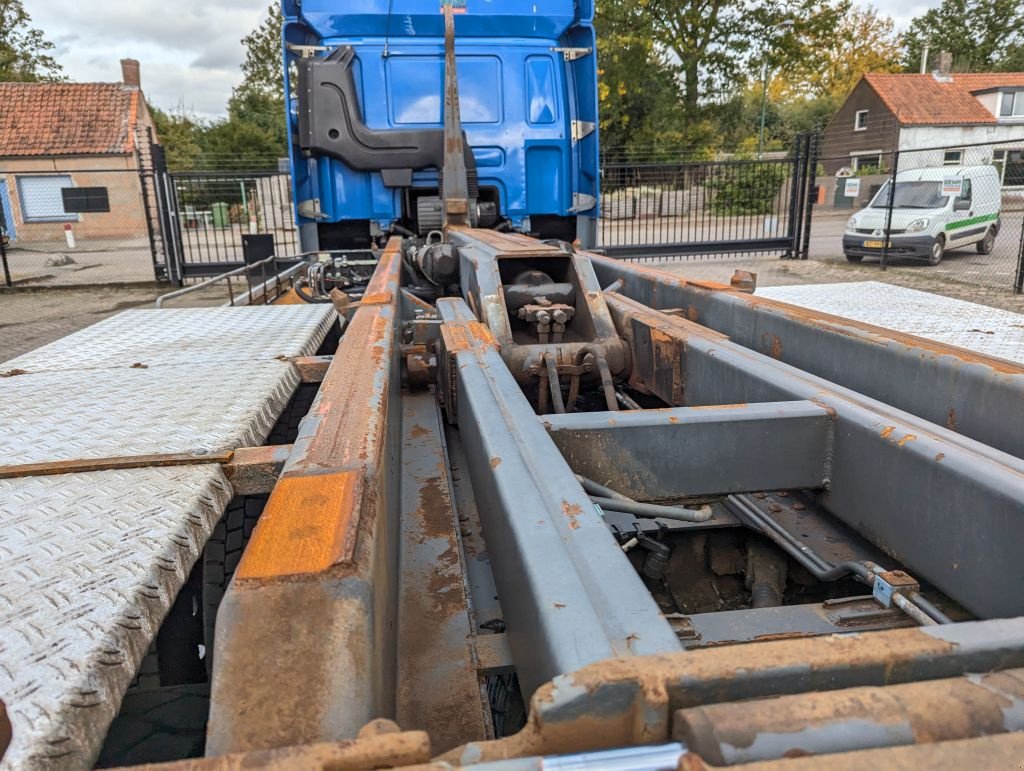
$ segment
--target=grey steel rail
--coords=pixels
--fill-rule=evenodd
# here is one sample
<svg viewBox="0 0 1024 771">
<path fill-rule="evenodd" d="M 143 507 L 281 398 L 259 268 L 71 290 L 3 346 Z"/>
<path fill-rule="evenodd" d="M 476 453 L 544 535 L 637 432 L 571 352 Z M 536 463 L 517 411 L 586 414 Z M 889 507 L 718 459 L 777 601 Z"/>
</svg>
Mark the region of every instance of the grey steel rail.
<svg viewBox="0 0 1024 771">
<path fill-rule="evenodd" d="M 299 259 L 306 255 L 297 255 L 293 257 L 278 257 L 273 255 L 264 259 L 223 273 L 193 285 L 169 292 L 157 298 L 155 302 L 155 308 L 162 308 L 165 302 L 199 290 L 221 281 L 227 281 L 230 300 L 225 304 L 233 306 L 239 304 L 238 299 L 245 295 L 249 300 L 245 304 L 251 303 L 251 299 L 254 293 L 252 289 L 237 296 L 231 294 L 230 277 L 250 272 L 255 268 L 274 261 L 289 259 Z M 261 288 L 265 289 L 271 281 L 279 281 L 286 278 L 291 278 L 305 266 L 305 262 L 301 262 L 283 271 L 279 272 L 273 277 L 262 284 Z"/>
</svg>

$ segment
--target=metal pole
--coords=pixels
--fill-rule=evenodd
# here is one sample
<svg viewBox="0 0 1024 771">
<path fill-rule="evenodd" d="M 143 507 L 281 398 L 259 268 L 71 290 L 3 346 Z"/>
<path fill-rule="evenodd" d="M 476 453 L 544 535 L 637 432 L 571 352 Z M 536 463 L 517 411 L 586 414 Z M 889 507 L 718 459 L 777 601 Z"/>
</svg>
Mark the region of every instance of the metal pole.
<svg viewBox="0 0 1024 771">
<path fill-rule="evenodd" d="M 767 86 L 768 69 L 767 65 L 766 52 L 762 64 L 762 95 L 760 117 L 760 123 L 758 145 L 758 160 L 762 159 L 764 143 L 764 137 L 766 118 Z"/>
<path fill-rule="evenodd" d="M 816 181 L 818 160 L 820 153 L 820 134 L 817 130 L 809 139 L 809 148 L 807 164 L 807 190 L 805 199 L 804 222 L 802 233 L 803 239 L 799 259 L 807 260 L 809 256 L 810 236 L 813 208 L 817 202 L 816 196 L 817 188 Z"/>
<path fill-rule="evenodd" d="M 892 167 L 890 175 L 886 211 L 886 217 L 882 237 L 881 271 L 887 271 L 887 266 L 892 220 L 896 183 L 896 179 L 900 153 L 898 149 L 894 149 L 892 157 Z"/>
<path fill-rule="evenodd" d="M 0 235 L 0 261 L 3 269 L 5 286 L 9 288 L 13 286 L 13 284 L 8 264 L 4 233 Z"/>
<path fill-rule="evenodd" d="M 1020 245 L 1019 248 L 1017 269 L 1014 289 L 1014 293 L 1018 295 L 1024 293 L 1024 216 L 1022 216 Z"/>
</svg>

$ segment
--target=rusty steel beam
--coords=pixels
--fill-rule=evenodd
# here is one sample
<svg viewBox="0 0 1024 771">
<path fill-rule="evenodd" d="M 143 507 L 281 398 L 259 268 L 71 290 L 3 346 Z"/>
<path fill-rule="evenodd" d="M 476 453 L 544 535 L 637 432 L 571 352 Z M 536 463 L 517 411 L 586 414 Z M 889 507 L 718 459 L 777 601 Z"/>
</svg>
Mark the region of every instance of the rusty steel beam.
<svg viewBox="0 0 1024 771">
<path fill-rule="evenodd" d="M 248 769 L 260 769 L 264 771 L 292 771 L 296 769 L 323 771 L 363 771 L 374 768 L 396 768 L 419 766 L 428 762 L 432 754 L 429 736 L 420 731 L 369 733 L 365 732 L 356 739 L 329 743 L 320 743 L 222 755 L 214 757 L 198 758 L 126 767 L 121 771 L 244 771 Z"/>
<path fill-rule="evenodd" d="M 676 712 L 672 720 L 672 736 L 713 766 L 727 766 L 800 755 L 815 755 L 875 748 L 965 739 L 1024 730 L 1024 711 L 1011 709 L 1008 705 L 1024 703 L 1024 671 L 1019 669 L 881 687 L 864 687 L 689 708 Z"/>
<path fill-rule="evenodd" d="M 7 465 L 0 466 L 0 479 L 7 479 L 37 476 L 45 476 L 119 469 L 131 469 L 151 467 L 166 467 L 214 463 L 225 464 L 230 462 L 235 451 L 228 451 L 207 454 L 189 453 L 171 453 L 79 459 Z"/>
<path fill-rule="evenodd" d="M 294 357 L 290 359 L 291 363 L 296 367 L 302 383 L 321 383 L 324 379 L 329 368 L 332 362 L 333 356 L 329 355 L 321 356 L 306 356 Z"/>
<path fill-rule="evenodd" d="M 401 268 L 400 240 L 390 240 L 310 410 L 218 612 L 207 754 L 219 754 L 350 738 L 372 717 L 393 715 L 395 698 L 395 613 L 397 598 L 397 469 L 399 376 L 397 314 Z"/>
<path fill-rule="evenodd" d="M 545 415 L 541 421 L 574 471 L 633 498 L 643 500 L 673 499 L 759 490 L 822 487 L 826 479 L 831 422 L 827 409 L 809 400 L 707 407 Z"/>
<path fill-rule="evenodd" d="M 439 299 L 437 308 L 442 318 L 441 383 L 453 393 L 448 414 L 456 414 L 516 669 L 525 695 L 550 679 L 600 659 L 680 650 L 680 644 L 637 573 L 615 541 L 566 462 L 545 431 L 499 353 L 497 343 L 461 299 Z"/>
<path fill-rule="evenodd" d="M 670 741 L 673 714 L 679 709 L 753 699 L 866 686 L 882 686 L 960 676 L 1024 666 L 1024 618 L 814 638 L 788 639 L 705 648 L 667 655 L 627 658 L 600 662 L 558 678 L 537 690 L 530 703 L 530 720 L 519 734 L 495 741 L 470 743 L 439 757 L 457 765 L 558 754 L 583 752 Z"/>
<path fill-rule="evenodd" d="M 591 255 L 593 266 L 604 287 L 621 280 L 621 294 L 657 309 L 682 308 L 688 318 L 729 337 L 732 341 L 814 375 L 910 413 L 1018 457 L 1024 458 L 1024 434 L 1013 417 L 1024 399 L 1024 366 L 945 344 L 765 298 L 750 295 L 714 282 L 692 281 L 649 268 Z"/>
<path fill-rule="evenodd" d="M 686 403 L 690 406 L 803 399 L 815 401 L 832 415 L 827 479 L 819 504 L 978 617 L 988 618 L 1024 615 L 1024 567 L 1019 546 L 1024 540 L 1024 461 L 902 411 L 826 381 L 713 334 L 693 322 L 666 315 L 615 293 L 609 293 L 606 300 L 623 335 L 630 341 L 633 352 L 632 384 L 668 400 L 676 392 L 667 385 L 670 373 L 683 384 Z"/>
<path fill-rule="evenodd" d="M 292 450 L 292 445 L 269 445 L 264 447 L 240 448 L 232 453 L 230 459 L 223 466 L 224 472 L 236 495 L 257 495 L 271 492 Z"/>
</svg>

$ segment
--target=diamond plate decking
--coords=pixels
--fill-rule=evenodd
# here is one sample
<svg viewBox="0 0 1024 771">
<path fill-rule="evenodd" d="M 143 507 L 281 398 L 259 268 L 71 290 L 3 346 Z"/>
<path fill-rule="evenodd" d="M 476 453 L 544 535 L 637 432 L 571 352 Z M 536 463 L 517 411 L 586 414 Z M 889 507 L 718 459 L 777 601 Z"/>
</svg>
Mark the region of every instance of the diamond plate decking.
<svg viewBox="0 0 1024 771">
<path fill-rule="evenodd" d="M 884 283 L 866 282 L 770 287 L 758 289 L 757 295 L 953 345 L 982 354 L 1024 364 L 1024 315 L 938 295 Z"/>
<path fill-rule="evenodd" d="M 13 723 L 14 737 L 0 769 L 83 768 L 93 764 L 123 695 L 149 645 L 231 497 L 231 487 L 216 464 L 29 477 L 0 481 L 0 693 Z M 0 455 L 6 464 L 178 452 L 213 452 L 262 443 L 300 380 L 293 366 L 283 357 L 314 354 L 336 316 L 329 306 L 271 307 L 128 311 L 0 366 L 1 373 L 22 369 L 25 373 L 0 378 Z"/>
</svg>

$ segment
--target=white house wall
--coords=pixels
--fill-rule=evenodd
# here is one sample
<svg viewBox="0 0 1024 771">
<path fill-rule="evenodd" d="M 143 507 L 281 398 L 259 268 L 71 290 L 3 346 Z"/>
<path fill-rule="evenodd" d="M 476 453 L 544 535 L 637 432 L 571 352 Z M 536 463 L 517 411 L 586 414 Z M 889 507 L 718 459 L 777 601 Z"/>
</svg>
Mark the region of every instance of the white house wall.
<svg viewBox="0 0 1024 771">
<path fill-rule="evenodd" d="M 964 165 L 983 165 L 991 162 L 994 149 L 1021 148 L 1024 144 L 1024 122 L 999 125 L 967 126 L 937 126 L 903 127 L 899 133 L 900 167 L 942 166 L 945 149 L 963 148 L 965 152 L 963 161 Z"/>
</svg>

